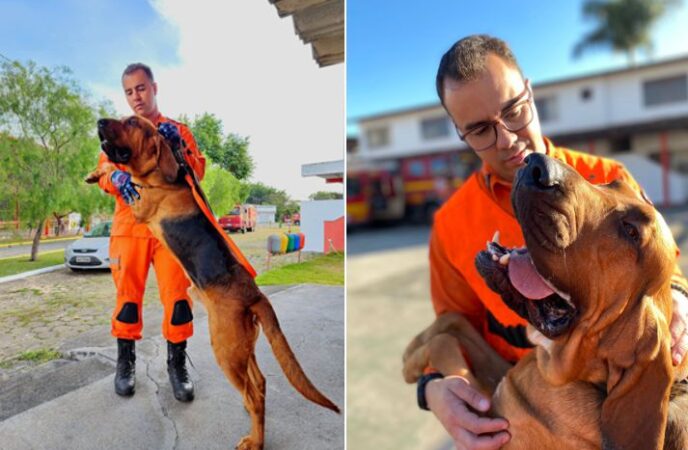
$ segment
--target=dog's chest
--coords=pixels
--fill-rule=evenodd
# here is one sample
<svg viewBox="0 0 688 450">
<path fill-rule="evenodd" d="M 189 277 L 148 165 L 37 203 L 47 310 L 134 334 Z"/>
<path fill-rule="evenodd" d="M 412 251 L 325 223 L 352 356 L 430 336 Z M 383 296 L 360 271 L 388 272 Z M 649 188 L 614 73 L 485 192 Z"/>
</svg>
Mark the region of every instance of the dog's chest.
<svg viewBox="0 0 688 450">
<path fill-rule="evenodd" d="M 240 265 L 237 260 L 230 252 L 224 239 L 203 214 L 199 212 L 192 215 L 161 220 L 160 225 L 161 232 L 164 241 L 173 254 L 179 259 L 187 274 L 198 288 L 204 289 L 214 285 L 221 285 L 228 286 L 231 282 L 232 274 Z"/>
</svg>

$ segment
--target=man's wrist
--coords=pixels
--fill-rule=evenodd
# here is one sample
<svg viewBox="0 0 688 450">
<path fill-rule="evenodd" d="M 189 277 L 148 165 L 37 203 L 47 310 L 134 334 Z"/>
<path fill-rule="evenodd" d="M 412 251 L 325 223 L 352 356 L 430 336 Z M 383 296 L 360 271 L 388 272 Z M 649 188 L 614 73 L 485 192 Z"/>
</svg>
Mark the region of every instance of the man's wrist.
<svg viewBox="0 0 688 450">
<path fill-rule="evenodd" d="M 426 374 L 420 377 L 417 383 L 417 401 L 419 408 L 428 411 L 430 410 L 427 403 L 426 395 L 426 388 L 428 383 L 433 380 L 438 379 L 445 378 L 442 374 L 438 372 L 435 372 Z"/>
</svg>

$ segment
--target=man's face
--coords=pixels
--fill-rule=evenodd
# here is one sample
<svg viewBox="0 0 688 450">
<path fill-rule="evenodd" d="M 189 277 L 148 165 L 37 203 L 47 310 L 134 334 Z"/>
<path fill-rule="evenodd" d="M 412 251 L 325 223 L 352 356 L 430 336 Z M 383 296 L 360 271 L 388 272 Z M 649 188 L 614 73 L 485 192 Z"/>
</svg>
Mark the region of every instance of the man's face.
<svg viewBox="0 0 688 450">
<path fill-rule="evenodd" d="M 152 82 L 143 70 L 136 70 L 130 74 L 123 76 L 122 83 L 128 104 L 134 113 L 145 117 L 153 121 L 158 114 L 158 110 L 156 98 L 157 90 L 157 84 Z"/>
<path fill-rule="evenodd" d="M 497 56 L 490 53 L 486 58 L 485 73 L 475 80 L 466 82 L 458 82 L 445 78 L 444 91 L 444 102 L 449 113 L 461 134 L 464 135 L 478 124 L 500 119 L 505 111 L 526 89 L 526 84 L 518 70 L 510 66 Z M 545 153 L 545 147 L 534 105 L 531 104 L 533 115 L 532 122 L 524 128 L 516 132 L 508 131 L 501 122 L 496 125 L 496 141 L 494 145 L 476 153 L 481 160 L 488 165 L 501 177 L 508 181 L 512 181 L 516 172 L 524 163 L 524 157 L 533 152 Z"/>
</svg>

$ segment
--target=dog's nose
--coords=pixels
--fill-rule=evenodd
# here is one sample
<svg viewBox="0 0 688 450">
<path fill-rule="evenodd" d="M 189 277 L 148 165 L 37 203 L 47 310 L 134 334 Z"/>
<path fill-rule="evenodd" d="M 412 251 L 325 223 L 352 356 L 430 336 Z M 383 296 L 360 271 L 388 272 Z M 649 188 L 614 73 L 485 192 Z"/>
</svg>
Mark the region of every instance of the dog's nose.
<svg viewBox="0 0 688 450">
<path fill-rule="evenodd" d="M 105 128 L 108 122 L 108 120 L 106 119 L 100 119 L 97 121 L 97 125 L 99 129 Z"/>
<path fill-rule="evenodd" d="M 525 158 L 526 165 L 520 170 L 523 170 L 522 179 L 526 183 L 539 189 L 550 189 L 556 187 L 561 183 L 563 175 L 563 170 L 556 160 L 540 153 L 532 153 Z"/>
</svg>

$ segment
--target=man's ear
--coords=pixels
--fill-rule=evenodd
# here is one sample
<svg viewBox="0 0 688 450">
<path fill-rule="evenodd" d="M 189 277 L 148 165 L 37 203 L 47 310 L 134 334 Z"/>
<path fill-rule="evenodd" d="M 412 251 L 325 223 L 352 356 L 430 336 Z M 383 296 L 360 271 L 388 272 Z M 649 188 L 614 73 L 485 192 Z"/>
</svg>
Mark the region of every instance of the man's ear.
<svg viewBox="0 0 688 450">
<path fill-rule="evenodd" d="M 645 296 L 642 300 L 610 327 L 600 341 L 600 349 L 604 349 L 604 357 L 608 363 L 607 397 L 602 404 L 601 425 L 603 449 L 659 449 L 663 448 L 669 401 L 669 393 L 673 379 L 673 370 L 670 353 L 670 343 L 666 321 L 662 312 L 656 307 L 652 298 Z"/>
<path fill-rule="evenodd" d="M 179 165 L 176 161 L 168 144 L 161 136 L 156 136 L 156 138 L 158 149 L 158 165 L 166 182 L 170 183 L 174 183 L 177 179 L 179 169 Z"/>
</svg>

